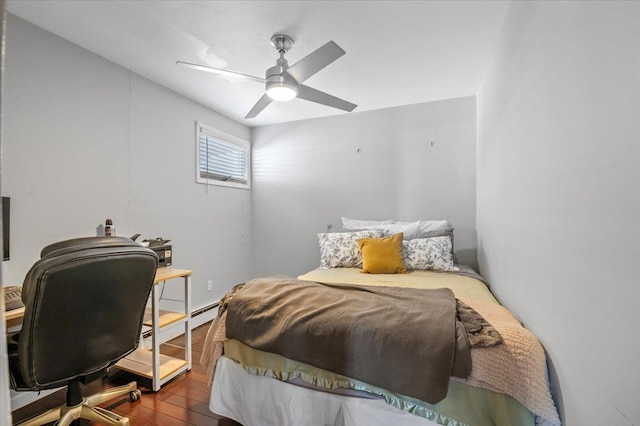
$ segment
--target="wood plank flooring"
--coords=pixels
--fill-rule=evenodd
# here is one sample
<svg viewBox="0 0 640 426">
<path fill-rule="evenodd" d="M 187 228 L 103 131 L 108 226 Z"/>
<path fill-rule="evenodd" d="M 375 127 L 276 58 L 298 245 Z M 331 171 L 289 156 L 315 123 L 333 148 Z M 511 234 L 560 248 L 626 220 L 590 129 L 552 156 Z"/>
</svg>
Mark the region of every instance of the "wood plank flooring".
<svg viewBox="0 0 640 426">
<path fill-rule="evenodd" d="M 122 416 L 127 416 L 132 426 L 181 426 L 185 425 L 208 426 L 243 426 L 235 421 L 218 416 L 208 409 L 210 391 L 205 369 L 199 362 L 204 342 L 210 322 L 192 331 L 192 370 L 177 377 L 162 387 L 160 391 L 153 393 L 149 381 L 115 368 L 104 379 L 95 381 L 83 388 L 84 395 L 90 395 L 101 390 L 125 384 L 137 379 L 139 389 L 143 392 L 141 400 L 131 403 L 127 397 L 116 398 L 101 405 L 101 406 Z M 65 403 L 65 391 L 61 390 L 55 393 L 13 412 L 13 422 L 17 423 L 49 409 Z M 184 352 L 183 348 L 177 347 L 184 345 L 184 337 L 177 337 L 161 347 L 161 353 L 182 358 Z M 78 424 L 84 426 L 98 424 L 82 419 Z"/>
</svg>

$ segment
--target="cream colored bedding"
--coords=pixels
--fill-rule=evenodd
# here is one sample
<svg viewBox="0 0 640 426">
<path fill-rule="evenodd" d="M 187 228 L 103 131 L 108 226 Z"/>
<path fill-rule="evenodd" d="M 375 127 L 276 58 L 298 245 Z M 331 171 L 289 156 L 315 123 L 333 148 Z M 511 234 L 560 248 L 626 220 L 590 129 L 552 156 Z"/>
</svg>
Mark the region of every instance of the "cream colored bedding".
<svg viewBox="0 0 640 426">
<path fill-rule="evenodd" d="M 427 271 L 421 270 L 410 271 L 405 274 L 372 274 L 360 273 L 359 268 L 339 268 L 323 269 L 319 268 L 297 277 L 302 280 L 330 283 L 341 283 L 378 286 L 391 286 L 417 288 L 432 289 L 445 287 L 450 288 L 458 299 L 464 300 L 469 299 L 498 304 L 496 299 L 485 284 L 473 278 L 448 272 Z"/>
</svg>

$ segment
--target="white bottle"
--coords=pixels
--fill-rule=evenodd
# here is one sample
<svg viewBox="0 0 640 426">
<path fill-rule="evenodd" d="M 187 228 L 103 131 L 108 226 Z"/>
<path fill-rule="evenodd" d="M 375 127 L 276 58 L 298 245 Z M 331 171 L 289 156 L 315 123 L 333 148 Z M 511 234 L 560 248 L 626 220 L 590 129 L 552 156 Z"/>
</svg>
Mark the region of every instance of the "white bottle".
<svg viewBox="0 0 640 426">
<path fill-rule="evenodd" d="M 115 236 L 115 228 L 113 227 L 113 223 L 111 219 L 106 219 L 104 232 L 105 230 L 105 236 L 107 237 L 111 236 Z"/>
</svg>

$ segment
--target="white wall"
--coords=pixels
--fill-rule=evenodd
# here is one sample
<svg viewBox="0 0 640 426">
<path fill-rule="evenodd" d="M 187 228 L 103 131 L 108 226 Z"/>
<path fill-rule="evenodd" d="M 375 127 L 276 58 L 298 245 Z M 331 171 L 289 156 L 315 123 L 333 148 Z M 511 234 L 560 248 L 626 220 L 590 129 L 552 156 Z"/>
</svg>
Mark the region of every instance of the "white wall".
<svg viewBox="0 0 640 426">
<path fill-rule="evenodd" d="M 637 266 L 640 247 L 640 2 L 512 2 L 495 56 L 478 93 L 477 202 L 478 254 L 481 272 L 488 278 L 496 295 L 538 335 L 547 350 L 560 386 L 560 403 L 566 426 L 640 424 L 640 333 L 640 274 Z"/>
<path fill-rule="evenodd" d="M 475 148 L 476 120 L 475 97 L 451 100 L 253 128 L 253 189 L 254 275 L 284 274 L 294 276 L 319 266 L 318 232 L 326 232 L 328 224 L 339 229 L 341 216 L 374 219 L 416 220 L 421 219 L 449 219 L 455 227 L 455 247 L 461 262 L 476 266 L 475 201 Z"/>
<path fill-rule="evenodd" d="M 8 368 L 8 361 L 7 350 L 3 348 L 4 349 L 0 349 L 0 414 L 0 426 L 7 426 L 12 424 L 11 419 L 9 393 L 8 386 L 6 385 L 9 381 Z M 0 94 L 0 151 L 1 153 L 3 142 L 2 134 L 3 132 L 2 107 L 4 94 L 2 88 L 4 77 L 5 61 L 4 46 L 6 23 L 5 0 L 0 0 Z M 6 325 L 4 319 L 0 325 L 0 335 L 5 335 L 6 331 Z M 4 312 L 5 307 L 4 298 L 0 301 L 0 309 Z M 2 290 L 3 284 L 0 280 L 0 290 Z M 0 275 L 2 272 L 2 265 L 0 262 Z M 3 168 L 0 160 L 0 173 Z M 0 224 L 5 219 L 0 217 Z"/>
<path fill-rule="evenodd" d="M 112 218 L 118 235 L 142 234 L 144 238 L 164 237 L 172 240 L 175 267 L 194 269 L 192 307 L 196 309 L 214 302 L 235 284 L 248 279 L 251 261 L 251 191 L 195 184 L 195 120 L 201 121 L 248 141 L 251 133 L 248 128 L 10 14 L 8 21 L 4 108 L 3 173 L 2 179 L 3 195 L 11 196 L 11 260 L 3 263 L 4 284 L 20 285 L 28 269 L 38 259 L 41 248 L 52 242 L 73 237 L 95 235 L 97 226 Z M 167 286 L 166 297 L 180 296 L 179 286 Z M 214 280 L 214 291 L 207 292 L 207 280 Z"/>
</svg>

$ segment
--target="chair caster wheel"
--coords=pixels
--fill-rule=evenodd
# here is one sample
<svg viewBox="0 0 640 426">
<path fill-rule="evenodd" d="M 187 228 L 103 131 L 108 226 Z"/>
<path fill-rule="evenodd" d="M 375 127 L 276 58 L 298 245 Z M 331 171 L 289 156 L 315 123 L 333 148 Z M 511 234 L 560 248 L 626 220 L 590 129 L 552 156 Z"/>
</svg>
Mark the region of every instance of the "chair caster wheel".
<svg viewBox="0 0 640 426">
<path fill-rule="evenodd" d="M 140 399 L 141 397 L 141 391 L 138 389 L 135 390 L 130 392 L 129 397 L 130 401 L 133 402 L 134 402 Z"/>
</svg>

